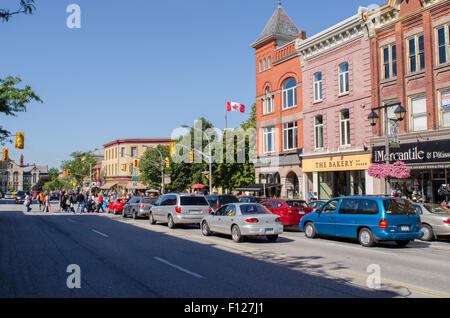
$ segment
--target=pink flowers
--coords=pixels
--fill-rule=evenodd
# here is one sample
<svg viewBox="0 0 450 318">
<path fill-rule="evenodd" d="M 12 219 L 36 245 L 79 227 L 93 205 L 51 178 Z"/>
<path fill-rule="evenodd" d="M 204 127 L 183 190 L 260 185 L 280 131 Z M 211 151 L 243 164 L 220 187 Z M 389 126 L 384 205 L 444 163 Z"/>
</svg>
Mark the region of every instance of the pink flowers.
<svg viewBox="0 0 450 318">
<path fill-rule="evenodd" d="M 410 177 L 410 169 L 406 166 L 404 162 L 398 161 L 393 164 L 371 164 L 368 170 L 368 174 L 373 177 L 381 179 L 390 178 L 405 179 Z"/>
</svg>

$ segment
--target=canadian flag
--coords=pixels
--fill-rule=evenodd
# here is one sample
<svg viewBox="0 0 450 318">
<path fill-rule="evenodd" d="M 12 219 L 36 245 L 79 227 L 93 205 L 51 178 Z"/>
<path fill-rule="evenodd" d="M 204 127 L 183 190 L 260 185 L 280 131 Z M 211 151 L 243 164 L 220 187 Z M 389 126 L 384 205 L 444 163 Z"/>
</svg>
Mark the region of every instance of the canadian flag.
<svg viewBox="0 0 450 318">
<path fill-rule="evenodd" d="M 231 102 L 227 102 L 227 111 L 230 112 L 235 112 L 240 111 L 241 113 L 245 113 L 245 105 L 238 103 Z"/>
</svg>

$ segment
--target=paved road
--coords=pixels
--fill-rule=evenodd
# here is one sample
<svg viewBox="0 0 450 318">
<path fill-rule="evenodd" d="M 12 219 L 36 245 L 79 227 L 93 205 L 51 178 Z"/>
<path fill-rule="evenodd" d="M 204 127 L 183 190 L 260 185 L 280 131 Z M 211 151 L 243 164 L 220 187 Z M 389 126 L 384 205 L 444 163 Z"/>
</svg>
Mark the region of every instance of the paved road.
<svg viewBox="0 0 450 318">
<path fill-rule="evenodd" d="M 236 244 L 227 236 L 202 237 L 198 227 L 188 226 L 170 231 L 165 225 L 150 225 L 147 220 L 134 220 L 106 214 L 92 214 L 78 215 L 62 213 L 45 214 L 35 211 L 25 214 L 21 206 L 0 203 L 0 297 L 214 297 L 229 298 L 252 297 L 450 297 L 450 279 L 448 275 L 448 266 L 450 259 L 450 243 L 445 241 L 429 243 L 416 242 L 405 248 L 399 248 L 389 244 L 370 249 L 360 247 L 357 243 L 347 240 L 306 239 L 301 232 L 285 232 L 276 243 L 271 243 L 259 238 Z M 380 290 L 367 288 L 368 267 L 372 264 L 379 266 L 382 282 Z M 81 271 L 81 288 L 67 288 L 68 268 L 72 263 L 78 265 Z"/>
</svg>

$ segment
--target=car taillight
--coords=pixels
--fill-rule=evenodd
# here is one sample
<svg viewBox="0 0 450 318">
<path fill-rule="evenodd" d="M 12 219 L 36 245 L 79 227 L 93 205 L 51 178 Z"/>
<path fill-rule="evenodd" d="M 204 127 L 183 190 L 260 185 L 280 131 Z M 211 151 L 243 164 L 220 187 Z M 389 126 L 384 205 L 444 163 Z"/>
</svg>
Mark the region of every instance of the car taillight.
<svg viewBox="0 0 450 318">
<path fill-rule="evenodd" d="M 216 205 L 216 210 L 217 210 L 221 207 L 219 205 Z"/>
<path fill-rule="evenodd" d="M 281 222 L 281 219 L 279 217 L 275 219 L 275 222 Z"/>
<path fill-rule="evenodd" d="M 289 214 L 292 214 L 293 212 L 292 208 L 288 208 L 287 211 Z"/>
<path fill-rule="evenodd" d="M 450 219 L 447 219 L 443 221 L 444 223 L 449 224 L 450 224 Z"/>
<path fill-rule="evenodd" d="M 379 226 L 380 229 L 387 229 L 387 220 L 384 219 L 380 221 Z"/>
<path fill-rule="evenodd" d="M 139 207 L 140 208 L 144 208 L 146 206 L 144 204 L 140 204 Z"/>
<path fill-rule="evenodd" d="M 257 223 L 260 221 L 256 218 L 249 218 L 244 222 L 251 223 Z"/>
<path fill-rule="evenodd" d="M 181 213 L 181 207 L 180 206 L 176 206 L 175 208 L 175 212 L 177 213 Z"/>
<path fill-rule="evenodd" d="M 212 213 L 213 211 L 211 207 L 209 207 L 209 213 Z"/>
</svg>

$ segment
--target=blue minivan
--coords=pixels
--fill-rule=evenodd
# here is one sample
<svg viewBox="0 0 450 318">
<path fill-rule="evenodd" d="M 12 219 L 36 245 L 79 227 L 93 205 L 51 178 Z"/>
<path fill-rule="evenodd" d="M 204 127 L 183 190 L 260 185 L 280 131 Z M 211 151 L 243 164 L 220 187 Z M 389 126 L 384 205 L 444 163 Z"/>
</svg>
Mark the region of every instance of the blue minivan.
<svg viewBox="0 0 450 318">
<path fill-rule="evenodd" d="M 303 217 L 299 225 L 301 230 L 305 232 L 306 237 L 310 238 L 314 238 L 321 235 L 345 237 L 358 239 L 361 245 L 365 247 L 371 247 L 380 241 L 394 241 L 400 246 L 406 246 L 409 242 L 420 238 L 424 235 L 421 231 L 420 217 L 410 202 L 406 200 L 389 197 L 344 197 L 331 199 L 320 208 L 314 212 Z"/>
</svg>

